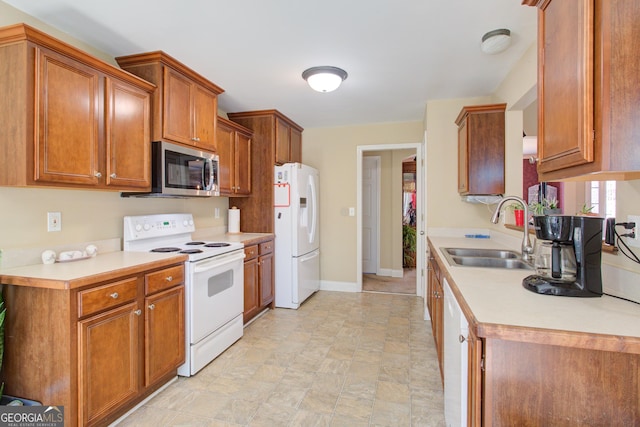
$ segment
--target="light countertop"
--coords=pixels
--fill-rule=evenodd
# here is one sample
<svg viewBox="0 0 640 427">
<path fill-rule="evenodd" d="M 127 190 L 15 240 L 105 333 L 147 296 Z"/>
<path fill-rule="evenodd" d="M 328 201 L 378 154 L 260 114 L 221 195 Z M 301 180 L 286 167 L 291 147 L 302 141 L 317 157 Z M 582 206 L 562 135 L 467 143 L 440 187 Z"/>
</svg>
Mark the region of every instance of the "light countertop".
<svg viewBox="0 0 640 427">
<path fill-rule="evenodd" d="M 91 258 L 68 262 L 49 264 L 36 264 L 17 267 L 0 269 L 0 283 L 11 285 L 41 287 L 55 289 L 72 289 L 101 281 L 110 280 L 128 274 L 135 274 L 147 270 L 186 261 L 187 256 L 183 255 L 143 252 L 134 252 L 114 251 L 116 252 L 103 253 Z"/>
<path fill-rule="evenodd" d="M 441 248 L 454 247 L 510 249 L 519 251 L 519 247 L 507 246 L 502 242 L 491 239 L 472 239 L 452 237 L 429 237 L 429 241 L 436 250 L 434 255 L 439 258 L 441 265 L 452 280 L 478 324 L 491 325 L 501 325 L 531 328 L 640 338 L 640 305 L 635 303 L 604 295 L 598 298 L 583 298 L 540 295 L 525 289 L 522 285 L 522 279 L 531 274 L 536 274 L 534 270 L 478 268 L 462 266 L 450 266 L 443 254 Z"/>
</svg>

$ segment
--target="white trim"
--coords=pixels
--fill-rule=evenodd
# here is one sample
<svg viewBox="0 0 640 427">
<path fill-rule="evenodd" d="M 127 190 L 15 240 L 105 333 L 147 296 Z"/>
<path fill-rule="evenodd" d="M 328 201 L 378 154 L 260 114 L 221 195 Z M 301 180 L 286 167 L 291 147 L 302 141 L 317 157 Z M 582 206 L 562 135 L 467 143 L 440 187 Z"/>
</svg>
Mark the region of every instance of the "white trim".
<svg viewBox="0 0 640 427">
<path fill-rule="evenodd" d="M 362 292 L 362 197 L 362 166 L 363 152 L 369 151 L 416 149 L 416 184 L 417 206 L 417 252 L 416 267 L 418 270 L 416 273 L 416 295 L 424 297 L 425 292 L 424 280 L 426 280 L 425 261 L 425 239 L 423 209 L 424 205 L 423 178 L 423 161 L 424 145 L 426 142 L 426 133 L 425 131 L 424 141 L 417 143 L 383 144 L 377 145 L 365 145 L 357 146 L 356 165 L 356 185 L 357 189 L 356 204 L 356 234 L 357 240 L 356 247 L 356 290 L 353 292 Z M 420 274 L 420 270 L 425 271 L 425 276 Z"/>
<path fill-rule="evenodd" d="M 331 281 L 321 280 L 320 285 L 320 290 L 327 291 L 353 292 L 361 292 L 361 287 L 359 290 L 357 283 L 351 282 L 345 282 Z"/>
<path fill-rule="evenodd" d="M 379 269 L 376 274 L 378 276 L 401 278 L 405 275 L 403 270 L 383 269 Z"/>
</svg>

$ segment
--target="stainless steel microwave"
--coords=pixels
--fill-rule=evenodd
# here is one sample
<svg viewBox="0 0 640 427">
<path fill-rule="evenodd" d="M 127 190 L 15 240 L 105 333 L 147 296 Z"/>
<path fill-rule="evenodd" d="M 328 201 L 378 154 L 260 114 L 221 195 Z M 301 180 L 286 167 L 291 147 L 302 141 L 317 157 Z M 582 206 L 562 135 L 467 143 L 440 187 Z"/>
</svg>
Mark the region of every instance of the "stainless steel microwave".
<svg viewBox="0 0 640 427">
<path fill-rule="evenodd" d="M 152 142 L 151 173 L 151 193 L 122 193 L 122 197 L 200 197 L 219 196 L 219 156 L 214 153 L 175 144 L 164 141 Z"/>
</svg>

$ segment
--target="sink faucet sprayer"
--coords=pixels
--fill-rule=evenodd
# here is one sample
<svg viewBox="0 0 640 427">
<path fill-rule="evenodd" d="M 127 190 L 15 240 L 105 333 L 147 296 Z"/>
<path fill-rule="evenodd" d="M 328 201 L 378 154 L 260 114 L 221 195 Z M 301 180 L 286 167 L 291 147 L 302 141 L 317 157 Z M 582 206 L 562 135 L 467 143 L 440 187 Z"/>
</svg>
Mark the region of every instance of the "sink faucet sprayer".
<svg viewBox="0 0 640 427">
<path fill-rule="evenodd" d="M 522 259 L 526 261 L 531 261 L 533 257 L 533 247 L 530 240 L 529 235 L 528 210 L 528 206 L 526 202 L 521 198 L 516 196 L 506 196 L 500 200 L 496 209 L 492 216 L 491 221 L 492 223 L 497 224 L 500 215 L 500 211 L 505 202 L 510 201 L 514 201 L 518 202 L 523 205 L 524 211 L 524 234 L 522 243 L 521 247 L 521 251 Z"/>
</svg>

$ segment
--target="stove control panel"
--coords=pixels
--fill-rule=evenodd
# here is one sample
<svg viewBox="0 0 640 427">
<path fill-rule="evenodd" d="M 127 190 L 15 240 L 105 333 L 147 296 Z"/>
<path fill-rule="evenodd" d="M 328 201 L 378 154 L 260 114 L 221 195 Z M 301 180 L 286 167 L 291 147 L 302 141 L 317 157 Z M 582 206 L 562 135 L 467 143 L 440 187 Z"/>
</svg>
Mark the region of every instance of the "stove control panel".
<svg viewBox="0 0 640 427">
<path fill-rule="evenodd" d="M 195 232 L 195 227 L 192 214 L 157 214 L 159 215 L 135 216 L 128 216 L 124 217 L 124 235 L 123 237 L 125 242 L 136 240 L 160 237 L 171 237 L 169 236 Z"/>
</svg>

